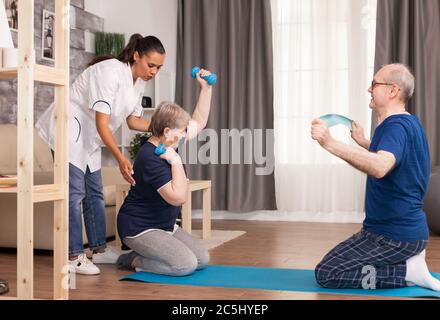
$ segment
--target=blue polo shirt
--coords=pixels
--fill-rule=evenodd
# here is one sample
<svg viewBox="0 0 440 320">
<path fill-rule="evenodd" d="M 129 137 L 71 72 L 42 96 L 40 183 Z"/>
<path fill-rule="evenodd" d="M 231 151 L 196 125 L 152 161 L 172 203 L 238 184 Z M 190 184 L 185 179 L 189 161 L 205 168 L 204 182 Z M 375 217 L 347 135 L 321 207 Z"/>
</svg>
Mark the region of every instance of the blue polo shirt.
<svg viewBox="0 0 440 320">
<path fill-rule="evenodd" d="M 181 208 L 170 205 L 160 196 L 158 190 L 167 184 L 172 180 L 171 166 L 167 161 L 162 159 L 154 153 L 156 147 L 148 141 L 140 149 L 133 166 L 134 174 L 136 185 L 130 189 L 129 193 L 124 202 L 118 215 L 118 231 L 121 239 L 135 236 L 149 229 L 160 229 L 166 231 L 173 231 L 175 223 Z"/>
<path fill-rule="evenodd" d="M 367 180 L 366 195 L 366 218 L 364 222 L 364 229 L 369 232 L 387 237 L 398 241 L 409 242 L 414 242 L 422 240 L 428 240 L 429 234 L 426 218 L 423 208 L 423 201 L 429 180 L 430 170 L 430 160 L 428 143 L 422 126 L 418 118 L 412 115 L 395 115 L 387 118 L 376 130 L 370 148 L 370 152 L 386 151 L 392 153 L 396 159 L 396 164 L 393 170 L 381 180 L 369 176 Z"/>
</svg>

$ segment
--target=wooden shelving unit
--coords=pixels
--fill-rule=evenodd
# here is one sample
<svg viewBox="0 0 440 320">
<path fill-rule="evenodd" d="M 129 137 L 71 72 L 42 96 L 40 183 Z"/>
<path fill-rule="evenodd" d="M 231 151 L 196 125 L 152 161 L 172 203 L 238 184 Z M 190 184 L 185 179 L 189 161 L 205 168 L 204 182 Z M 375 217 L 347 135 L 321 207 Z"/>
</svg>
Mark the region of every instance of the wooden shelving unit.
<svg viewBox="0 0 440 320">
<path fill-rule="evenodd" d="M 17 188 L 0 189 L 0 193 L 17 193 L 17 299 L 24 299 L 28 300 L 34 298 L 34 257 L 33 253 L 34 223 L 34 203 L 54 201 L 54 290 L 53 299 L 68 299 L 68 123 L 69 93 L 69 57 L 70 31 L 69 16 L 70 0 L 55 0 L 55 68 L 35 64 L 34 50 L 34 0 L 19 0 L 19 26 L 18 30 L 19 68 L 0 69 L 0 79 L 18 79 L 18 116 L 17 123 L 18 135 L 17 162 L 18 184 Z M 34 81 L 55 85 L 56 124 L 56 138 L 54 172 L 54 185 L 34 186 L 33 176 L 34 130 Z"/>
<path fill-rule="evenodd" d="M 64 70 L 60 69 L 55 69 L 55 68 L 42 65 L 34 64 L 34 80 L 38 82 L 59 86 L 63 86 L 67 85 L 64 73 Z M 8 69 L 0 69 L 0 80 L 10 79 L 18 77 L 18 68 L 10 68 Z"/>
</svg>

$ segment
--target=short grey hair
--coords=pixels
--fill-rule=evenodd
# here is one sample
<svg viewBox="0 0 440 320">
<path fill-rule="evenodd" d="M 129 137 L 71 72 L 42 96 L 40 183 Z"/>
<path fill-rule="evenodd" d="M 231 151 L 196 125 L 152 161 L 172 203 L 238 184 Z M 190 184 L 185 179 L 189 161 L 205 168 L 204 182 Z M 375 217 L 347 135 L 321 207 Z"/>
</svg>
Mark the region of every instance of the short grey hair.
<svg viewBox="0 0 440 320">
<path fill-rule="evenodd" d="M 400 98 L 405 104 L 413 97 L 415 89 L 415 78 L 409 67 L 407 65 L 399 63 L 396 63 L 385 66 L 392 68 L 384 78 L 386 82 L 396 84 L 401 89 Z"/>
<path fill-rule="evenodd" d="M 175 129 L 179 129 L 187 127 L 192 117 L 183 109 L 178 105 L 172 102 L 165 101 L 160 103 L 157 107 L 155 112 L 152 117 L 148 132 L 152 132 L 153 136 L 159 137 L 163 135 L 166 128 Z"/>
</svg>

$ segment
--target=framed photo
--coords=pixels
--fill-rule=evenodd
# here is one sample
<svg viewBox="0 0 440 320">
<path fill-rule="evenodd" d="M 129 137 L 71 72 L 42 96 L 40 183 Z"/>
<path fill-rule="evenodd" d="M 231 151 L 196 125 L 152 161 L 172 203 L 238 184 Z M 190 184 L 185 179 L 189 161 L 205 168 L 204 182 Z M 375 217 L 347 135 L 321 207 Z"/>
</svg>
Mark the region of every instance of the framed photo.
<svg viewBox="0 0 440 320">
<path fill-rule="evenodd" d="M 8 25 L 9 25 L 11 31 L 13 31 L 17 32 L 18 30 L 18 0 L 1 0 L 4 1 L 4 2 Z"/>
<path fill-rule="evenodd" d="M 54 30 L 55 14 L 52 12 L 43 9 L 42 22 L 42 58 L 46 60 L 54 61 Z"/>
</svg>

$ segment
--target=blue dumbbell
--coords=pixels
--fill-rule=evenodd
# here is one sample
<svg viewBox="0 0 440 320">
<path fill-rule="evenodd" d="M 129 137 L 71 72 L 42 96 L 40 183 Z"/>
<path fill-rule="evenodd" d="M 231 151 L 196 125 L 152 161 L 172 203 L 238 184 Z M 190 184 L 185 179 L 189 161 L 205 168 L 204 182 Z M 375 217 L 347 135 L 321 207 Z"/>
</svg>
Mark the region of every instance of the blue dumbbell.
<svg viewBox="0 0 440 320">
<path fill-rule="evenodd" d="M 205 80 L 208 84 L 212 86 L 212 85 L 216 84 L 217 80 L 217 75 L 215 74 L 211 74 L 208 76 L 201 76 L 201 78 Z M 200 67 L 194 67 L 192 70 L 192 77 L 195 78 L 200 71 L 201 70 Z"/>
<path fill-rule="evenodd" d="M 160 144 L 155 150 L 155 154 L 158 156 L 160 156 L 166 153 L 166 148 L 164 144 Z"/>
</svg>

